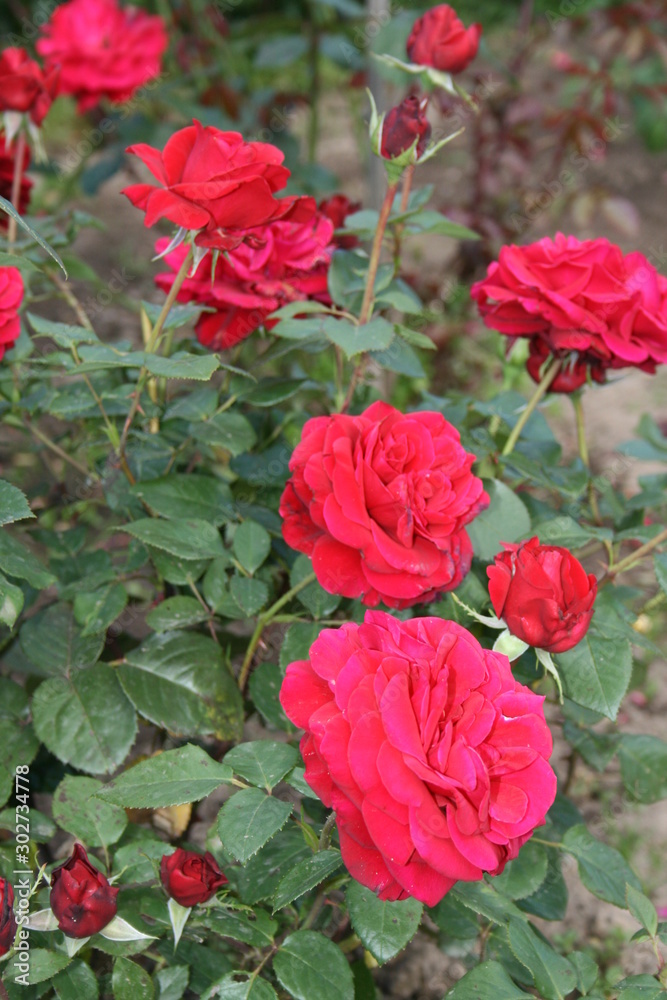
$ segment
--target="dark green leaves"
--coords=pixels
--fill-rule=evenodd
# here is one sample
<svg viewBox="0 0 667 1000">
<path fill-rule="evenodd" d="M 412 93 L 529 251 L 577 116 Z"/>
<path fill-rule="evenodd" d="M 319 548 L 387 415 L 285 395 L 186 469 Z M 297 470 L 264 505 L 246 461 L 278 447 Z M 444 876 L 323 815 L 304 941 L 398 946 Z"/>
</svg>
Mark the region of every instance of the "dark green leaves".
<svg viewBox="0 0 667 1000">
<path fill-rule="evenodd" d="M 333 849 L 328 849 L 316 853 L 298 863 L 280 882 L 276 890 L 274 898 L 274 912 L 296 899 L 328 878 L 342 867 L 340 851 Z"/>
<path fill-rule="evenodd" d="M 626 907 L 626 883 L 636 889 L 641 890 L 641 884 L 620 853 L 615 849 L 595 839 L 585 826 L 578 825 L 568 829 L 563 838 L 563 844 L 566 850 L 575 857 L 578 863 L 580 877 L 584 885 L 596 896 L 621 908 Z"/>
<path fill-rule="evenodd" d="M 232 772 L 230 768 L 215 761 L 199 747 L 189 744 L 182 747 L 159 754 L 133 766 L 98 790 L 96 794 L 101 799 L 129 808 L 159 808 L 199 801 L 204 798 L 222 784 L 231 782 Z"/>
<path fill-rule="evenodd" d="M 273 961 L 274 970 L 281 984 L 295 1000 L 354 1000 L 354 984 L 350 966 L 338 947 L 326 937 L 313 931 L 296 931 L 285 940 Z"/>
<path fill-rule="evenodd" d="M 0 525 L 11 523 L 22 519 L 34 517 L 27 500 L 22 491 L 8 482 L 0 479 Z"/>
<path fill-rule="evenodd" d="M 229 514 L 230 495 L 229 488 L 222 481 L 211 476 L 192 474 L 171 474 L 165 477 L 138 483 L 130 491 L 142 500 L 157 514 L 166 518 L 189 521 L 193 518 L 217 526 L 228 520 Z"/>
<path fill-rule="evenodd" d="M 181 559 L 193 559 L 211 558 L 223 554 L 224 550 L 219 533 L 214 525 L 200 519 L 180 519 L 164 520 L 148 518 L 125 524 L 122 529 L 145 544 L 159 549 Z"/>
<path fill-rule="evenodd" d="M 231 797 L 223 806 L 218 817 L 218 832 L 224 848 L 242 863 L 246 862 L 272 837 L 285 825 L 292 811 L 292 804 L 281 801 L 255 788 L 242 790 Z"/>
<path fill-rule="evenodd" d="M 423 905 L 414 899 L 391 902 L 379 900 L 375 893 L 353 880 L 346 889 L 346 899 L 352 925 L 364 945 L 380 964 L 388 961 L 405 948 L 416 932 L 421 920 Z"/>
<path fill-rule="evenodd" d="M 621 739 L 619 753 L 622 777 L 625 788 L 632 797 L 643 803 L 651 803 L 667 797 L 667 743 L 657 737 L 646 735 L 624 735 Z"/>
<path fill-rule="evenodd" d="M 124 809 L 102 801 L 94 796 L 102 786 L 101 782 L 91 778 L 68 775 L 62 781 L 54 794 L 52 810 L 54 819 L 60 827 L 90 846 L 107 846 L 117 841 L 122 835 L 127 825 L 127 816 Z"/>
<path fill-rule="evenodd" d="M 75 621 L 70 610 L 66 605 L 55 604 L 38 613 L 23 625 L 20 635 L 20 645 L 25 656 L 44 674 L 58 675 L 71 673 L 94 664 L 103 648 L 103 637 L 98 635 L 84 636 L 82 631 Z"/>
<path fill-rule="evenodd" d="M 630 680 L 632 665 L 631 647 L 627 639 L 606 639 L 588 633 L 573 649 L 555 656 L 565 694 L 579 705 L 601 713 L 614 721 Z"/>
<path fill-rule="evenodd" d="M 562 1000 L 572 992 L 576 985 L 575 971 L 566 958 L 560 955 L 526 922 L 512 918 L 509 923 L 508 933 L 510 948 L 513 954 L 530 973 L 531 977 L 541 996 L 548 1000 Z"/>
<path fill-rule="evenodd" d="M 257 523 L 249 520 L 242 523 L 235 532 L 233 542 L 233 550 L 242 567 L 252 575 L 262 564 L 268 556 L 271 546 L 271 537 L 264 527 Z"/>
<path fill-rule="evenodd" d="M 462 978 L 447 994 L 447 1000 L 502 1000 L 533 1000 L 533 996 L 519 989 L 506 973 L 502 965 L 495 961 L 487 961 L 480 964 Z"/>
<path fill-rule="evenodd" d="M 271 791 L 300 760 L 300 756 L 295 748 L 287 744 L 268 741 L 256 741 L 248 743 L 243 743 L 229 751 L 224 758 L 224 763 L 232 768 L 234 772 L 253 785 Z"/>
<path fill-rule="evenodd" d="M 530 532 L 530 517 L 523 503 L 511 489 L 499 480 L 494 480 L 483 483 L 490 497 L 490 506 L 474 519 L 466 528 L 472 542 L 475 555 L 485 561 L 492 561 L 495 555 L 502 550 L 502 542 L 513 542 Z"/>
</svg>

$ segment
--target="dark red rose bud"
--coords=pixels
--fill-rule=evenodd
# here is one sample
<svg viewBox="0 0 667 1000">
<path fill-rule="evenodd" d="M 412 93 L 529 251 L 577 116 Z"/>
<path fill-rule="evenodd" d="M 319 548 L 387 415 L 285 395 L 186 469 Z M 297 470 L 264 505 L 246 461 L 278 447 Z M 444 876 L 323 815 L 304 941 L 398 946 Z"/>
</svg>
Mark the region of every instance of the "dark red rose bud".
<svg viewBox="0 0 667 1000">
<path fill-rule="evenodd" d="M 473 60 L 477 53 L 482 29 L 480 24 L 474 24 L 466 30 L 453 8 L 446 4 L 442 4 L 431 9 L 416 21 L 406 44 L 408 56 L 413 63 L 425 66 L 430 66 L 440 71 L 450 73 L 459 73 Z"/>
<path fill-rule="evenodd" d="M 549 392 L 571 393 L 580 388 L 588 381 L 589 375 L 593 381 L 603 384 L 606 380 L 606 369 L 602 363 L 597 363 L 592 359 L 588 364 L 577 355 L 573 354 L 562 360 L 561 368 L 549 388 Z M 530 351 L 526 366 L 528 373 L 535 382 L 539 383 L 543 377 L 546 364 L 553 356 L 547 343 L 540 338 L 530 339 Z"/>
<path fill-rule="evenodd" d="M 347 217 L 361 209 L 361 202 L 352 202 L 344 195 L 339 193 L 321 201 L 318 207 L 320 212 L 325 216 L 330 219 L 336 229 L 342 228 Z M 333 235 L 333 244 L 342 249 L 351 249 L 360 245 L 358 239 L 354 234 L 339 236 Z"/>
<path fill-rule="evenodd" d="M 581 564 L 566 548 L 540 544 L 537 536 L 519 544 L 504 544 L 505 551 L 496 555 L 494 565 L 487 568 L 490 598 L 496 615 L 504 621 L 511 633 L 531 646 L 555 653 L 563 652 L 574 647 L 583 637 L 588 629 L 592 617 L 597 588 L 596 576 L 587 574 Z"/>
<path fill-rule="evenodd" d="M 119 889 L 110 885 L 108 879 L 89 862 L 86 851 L 80 844 L 75 844 L 71 858 L 52 872 L 50 902 L 51 908 L 58 921 L 59 928 L 69 937 L 76 938 L 90 937 L 103 929 L 117 913 L 117 898 Z"/>
<path fill-rule="evenodd" d="M 178 848 L 173 854 L 162 856 L 160 867 L 160 875 L 163 886 L 168 895 L 184 907 L 190 907 L 208 901 L 227 880 L 210 852 L 203 854 Z"/>
<path fill-rule="evenodd" d="M 382 132 L 381 155 L 391 160 L 410 148 L 417 138 L 419 141 L 416 149 L 418 158 L 424 153 L 431 134 L 431 126 L 425 115 L 426 100 L 418 98 L 415 94 L 406 98 L 397 106 L 391 109 L 385 117 Z"/>
<path fill-rule="evenodd" d="M 17 926 L 13 911 L 14 895 L 13 889 L 10 883 L 3 878 L 0 878 L 0 956 L 4 955 L 12 948 L 16 934 Z"/>
<path fill-rule="evenodd" d="M 56 94 L 58 79 L 58 68 L 53 68 L 44 73 L 38 63 L 31 59 L 25 49 L 9 47 L 0 53 L 0 112 L 11 111 L 29 114 L 35 126 L 40 126 L 49 109 Z"/>
</svg>

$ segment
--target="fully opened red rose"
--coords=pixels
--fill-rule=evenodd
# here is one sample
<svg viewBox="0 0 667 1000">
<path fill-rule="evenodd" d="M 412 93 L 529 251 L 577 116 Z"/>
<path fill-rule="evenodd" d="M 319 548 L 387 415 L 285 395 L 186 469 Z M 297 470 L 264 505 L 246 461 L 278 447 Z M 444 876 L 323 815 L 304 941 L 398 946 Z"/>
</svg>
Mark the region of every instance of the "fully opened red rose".
<svg viewBox="0 0 667 1000">
<path fill-rule="evenodd" d="M 16 935 L 17 925 L 13 910 L 14 898 L 14 893 L 12 885 L 5 879 L 0 876 L 0 956 L 6 955 L 13 945 Z"/>
<path fill-rule="evenodd" d="M 0 52 L 0 112 L 27 113 L 35 126 L 40 126 L 49 109 L 56 94 L 58 72 L 56 68 L 47 68 L 45 73 L 23 48 L 8 47 Z"/>
<path fill-rule="evenodd" d="M 527 368 L 534 379 L 539 380 L 542 362 L 551 355 L 561 360 L 561 370 L 551 386 L 551 390 L 569 392 L 583 384 L 589 373 L 594 380 L 603 382 L 609 369 L 635 367 L 653 373 L 657 364 L 667 362 L 667 280 L 639 253 L 624 255 L 619 248 L 604 238 L 584 241 L 558 233 L 553 241 L 548 237 L 527 246 L 505 246 L 483 280 L 473 285 L 471 291 L 486 324 L 511 338 L 526 337 L 531 338 L 531 357 Z"/>
<path fill-rule="evenodd" d="M 13 267 L 0 267 L 0 360 L 4 355 L 5 351 L 11 348 L 20 335 L 20 322 L 18 312 L 23 297 L 24 287 L 20 271 Z"/>
<path fill-rule="evenodd" d="M 505 655 L 484 649 L 466 629 L 452 622 L 430 617 L 400 622 L 387 613 L 368 611 L 363 625 L 349 624 L 322 632 L 310 650 L 310 660 L 289 664 L 279 697 L 289 719 L 307 731 L 301 742 L 306 781 L 327 806 L 335 810 L 343 860 L 352 876 L 387 900 L 413 897 L 434 906 L 458 880 L 477 881 L 486 873 L 499 874 L 543 820 L 555 797 L 556 777 L 548 763 L 553 743 L 543 715 L 543 699 L 515 681 Z"/>
<path fill-rule="evenodd" d="M 597 591 L 597 581 L 566 548 L 540 544 L 536 536 L 519 544 L 504 544 L 505 551 L 496 555 L 494 565 L 487 568 L 490 598 L 496 615 L 503 619 L 511 633 L 531 646 L 553 653 L 563 652 L 574 647 L 587 632 L 593 613 L 593 607 Z"/>
<path fill-rule="evenodd" d="M 119 889 L 110 885 L 108 879 L 91 864 L 83 847 L 79 844 L 75 844 L 71 858 L 52 872 L 50 906 L 58 921 L 58 926 L 68 937 L 81 938 L 92 936 L 102 930 L 116 916 Z"/>
<path fill-rule="evenodd" d="M 454 74 L 462 71 L 476 56 L 482 31 L 481 25 L 476 23 L 466 29 L 453 8 L 446 4 L 441 4 L 429 10 L 415 22 L 406 45 L 408 56 L 413 63 L 424 66 L 431 66 L 440 71 Z"/>
<path fill-rule="evenodd" d="M 283 153 L 271 144 L 245 141 L 239 133 L 222 131 L 195 121 L 193 125 L 182 129 L 171 136 L 162 152 L 145 144 L 132 145 L 127 151 L 143 160 L 159 184 L 134 184 L 122 191 L 135 206 L 146 212 L 145 225 L 150 226 L 163 217 L 185 230 L 197 231 L 195 241 L 199 246 L 226 249 L 234 248 L 246 239 L 249 230 L 279 219 L 305 223 L 311 218 L 315 204 L 313 199 L 292 197 L 276 198 L 274 193 L 285 187 L 291 172 L 282 165 Z"/>
<path fill-rule="evenodd" d="M 122 7 L 114 0 L 71 0 L 56 7 L 50 19 L 44 26 L 36 47 L 48 67 L 60 67 L 59 92 L 77 97 L 80 111 L 95 107 L 103 97 L 115 103 L 127 101 L 136 90 L 160 74 L 163 54 L 167 48 L 168 38 L 162 19 L 132 6 Z"/>
<path fill-rule="evenodd" d="M 212 254 L 202 260 L 194 274 L 184 280 L 176 299 L 181 302 L 194 302 L 213 308 L 215 312 L 203 312 L 196 324 L 197 336 L 201 343 L 215 351 L 234 346 L 263 324 L 269 329 L 276 321 L 267 320 L 271 313 L 289 302 L 309 299 L 329 303 L 327 276 L 334 245 L 332 241 L 333 225 L 329 219 L 314 211 L 308 223 L 277 221 L 253 231 L 255 245 L 244 243 L 220 256 L 214 266 Z M 158 274 L 155 279 L 157 285 L 168 293 L 188 252 L 185 245 L 181 245 L 164 257 L 172 272 Z M 155 245 L 159 254 L 168 247 L 168 239 L 161 239 Z"/>
<path fill-rule="evenodd" d="M 227 880 L 210 852 L 203 854 L 178 848 L 174 853 L 162 857 L 160 865 L 160 879 L 167 894 L 182 906 L 189 907 L 208 901 Z"/>
<path fill-rule="evenodd" d="M 405 415 L 383 402 L 376 402 L 359 416 L 336 415 L 308 419 L 290 462 L 291 477 L 282 496 L 280 510 L 284 538 L 291 547 L 310 556 L 319 582 L 326 591 L 360 599 L 369 607 L 383 602 L 392 607 L 402 608 L 431 600 L 439 593 L 456 588 L 471 567 L 472 547 L 465 526 L 490 503 L 480 479 L 470 472 L 475 456 L 463 450 L 458 432 L 440 413 L 423 411 Z"/>
<path fill-rule="evenodd" d="M 5 135 L 0 132 L 0 196 L 11 202 L 15 162 L 15 146 L 7 143 Z M 24 174 L 30 163 L 30 149 L 26 143 L 24 149 L 21 166 L 21 178 L 18 205 L 15 206 L 20 214 L 25 214 L 29 201 L 31 189 L 33 185 L 33 181 Z M 0 215 L 0 228 L 6 229 L 8 217 L 3 211 Z"/>
</svg>

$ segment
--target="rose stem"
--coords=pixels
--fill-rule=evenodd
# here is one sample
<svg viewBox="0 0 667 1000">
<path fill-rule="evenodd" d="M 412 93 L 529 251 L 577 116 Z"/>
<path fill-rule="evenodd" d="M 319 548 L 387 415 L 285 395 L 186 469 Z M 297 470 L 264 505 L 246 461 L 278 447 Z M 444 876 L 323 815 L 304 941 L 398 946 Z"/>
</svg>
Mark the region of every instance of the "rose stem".
<svg viewBox="0 0 667 1000">
<path fill-rule="evenodd" d="M 544 396 L 560 370 L 561 364 L 560 359 L 553 357 L 535 391 L 519 418 L 506 442 L 500 455 L 505 456 L 511 454 L 525 426 L 541 400 Z"/>
<path fill-rule="evenodd" d="M 336 822 L 336 813 L 332 812 L 324 823 L 319 840 L 318 851 L 329 849 L 331 839 Z"/>
<path fill-rule="evenodd" d="M 659 534 L 632 553 L 608 569 L 603 579 L 604 581 L 630 568 L 636 563 L 640 561 L 647 555 L 664 542 L 667 542 L 667 528 L 665 528 Z"/>
<path fill-rule="evenodd" d="M 406 168 L 403 178 L 400 206 L 400 214 L 405 213 L 408 207 L 410 193 L 416 165 L 413 163 Z M 401 241 L 404 224 L 400 222 L 396 227 L 394 245 L 394 257 L 396 270 L 400 263 L 400 253 Z"/>
<path fill-rule="evenodd" d="M 11 202 L 16 211 L 19 213 L 20 191 L 23 169 L 23 162 L 25 150 L 25 135 L 21 129 L 17 137 L 17 142 L 14 157 L 14 167 L 11 194 Z M 16 240 L 17 230 L 17 221 L 10 215 L 8 225 L 8 245 L 10 249 Z"/>
<path fill-rule="evenodd" d="M 173 284 L 166 298 L 161 311 L 150 335 L 146 348 L 146 354 L 151 354 L 155 349 L 161 332 L 169 312 L 186 277 L 192 260 L 192 250 L 189 250 L 177 274 Z M 141 394 L 148 376 L 148 369 L 144 365 L 140 371 L 137 381 L 137 385 L 132 404 L 124 425 L 119 445 L 119 453 L 121 464 L 126 460 L 126 446 L 130 428 L 139 408 Z M 131 482 L 134 478 L 130 472 Z"/>
<path fill-rule="evenodd" d="M 265 612 L 258 617 L 257 624 L 247 649 L 238 679 L 238 688 L 243 691 L 250 671 L 255 650 L 260 641 L 263 630 L 276 616 L 279 610 L 303 589 L 317 580 L 315 574 L 311 573 L 288 591 L 280 598 Z"/>
<path fill-rule="evenodd" d="M 589 481 L 588 486 L 589 500 L 594 519 L 597 524 L 602 523 L 593 481 L 590 475 L 590 462 L 588 448 L 585 433 L 584 418 L 582 400 L 580 391 L 576 391 L 571 397 L 575 415 L 577 434 L 577 438 L 579 453 L 582 461 L 589 473 Z"/>
<path fill-rule="evenodd" d="M 398 186 L 398 181 L 388 186 L 380 212 L 377 227 L 372 245 L 363 300 L 359 316 L 359 326 L 364 325 L 369 321 L 372 310 L 374 297 L 374 287 L 380 260 L 383 238 Z M 340 412 L 345 412 L 349 406 L 366 361 L 363 354 L 352 374 L 349 386 Z"/>
</svg>

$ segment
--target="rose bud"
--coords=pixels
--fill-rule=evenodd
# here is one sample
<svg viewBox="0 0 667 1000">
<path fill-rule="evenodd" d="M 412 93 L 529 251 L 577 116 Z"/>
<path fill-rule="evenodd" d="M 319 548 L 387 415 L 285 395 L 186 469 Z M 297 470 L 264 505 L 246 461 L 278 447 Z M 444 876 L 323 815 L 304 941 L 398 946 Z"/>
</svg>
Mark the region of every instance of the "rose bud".
<svg viewBox="0 0 667 1000">
<path fill-rule="evenodd" d="M 419 140 L 416 149 L 417 158 L 425 152 L 431 133 L 431 126 L 425 115 L 426 100 L 418 98 L 415 94 L 406 98 L 397 106 L 391 109 L 385 116 L 382 131 L 381 155 L 388 159 L 395 158 L 412 146 L 415 140 Z"/>
<path fill-rule="evenodd" d="M 596 576 L 586 573 L 582 565 L 566 548 L 540 544 L 537 536 L 519 544 L 504 544 L 505 551 L 496 555 L 494 565 L 487 568 L 490 598 L 496 615 L 504 620 L 510 633 L 532 646 L 553 653 L 563 652 L 572 648 L 582 639 L 588 629 L 592 617 L 597 588 Z"/>
<path fill-rule="evenodd" d="M 17 926 L 13 910 L 14 894 L 11 884 L 4 879 L 0 877 L 0 956 L 4 955 L 12 948 L 16 934 Z"/>
<path fill-rule="evenodd" d="M 406 45 L 408 56 L 413 63 L 434 68 L 440 71 L 450 73 L 460 73 L 476 56 L 482 31 L 481 25 L 477 23 L 466 29 L 453 8 L 446 4 L 441 4 L 429 10 L 415 22 Z"/>
<path fill-rule="evenodd" d="M 116 916 L 119 889 L 110 885 L 108 879 L 90 863 L 83 847 L 76 843 L 71 858 L 52 872 L 50 904 L 60 929 L 70 938 L 87 938 L 100 931 Z"/>
<path fill-rule="evenodd" d="M 160 875 L 163 886 L 168 895 L 185 908 L 207 901 L 228 881 L 210 852 L 203 854 L 179 848 L 173 853 L 162 857 L 160 865 Z"/>
</svg>

